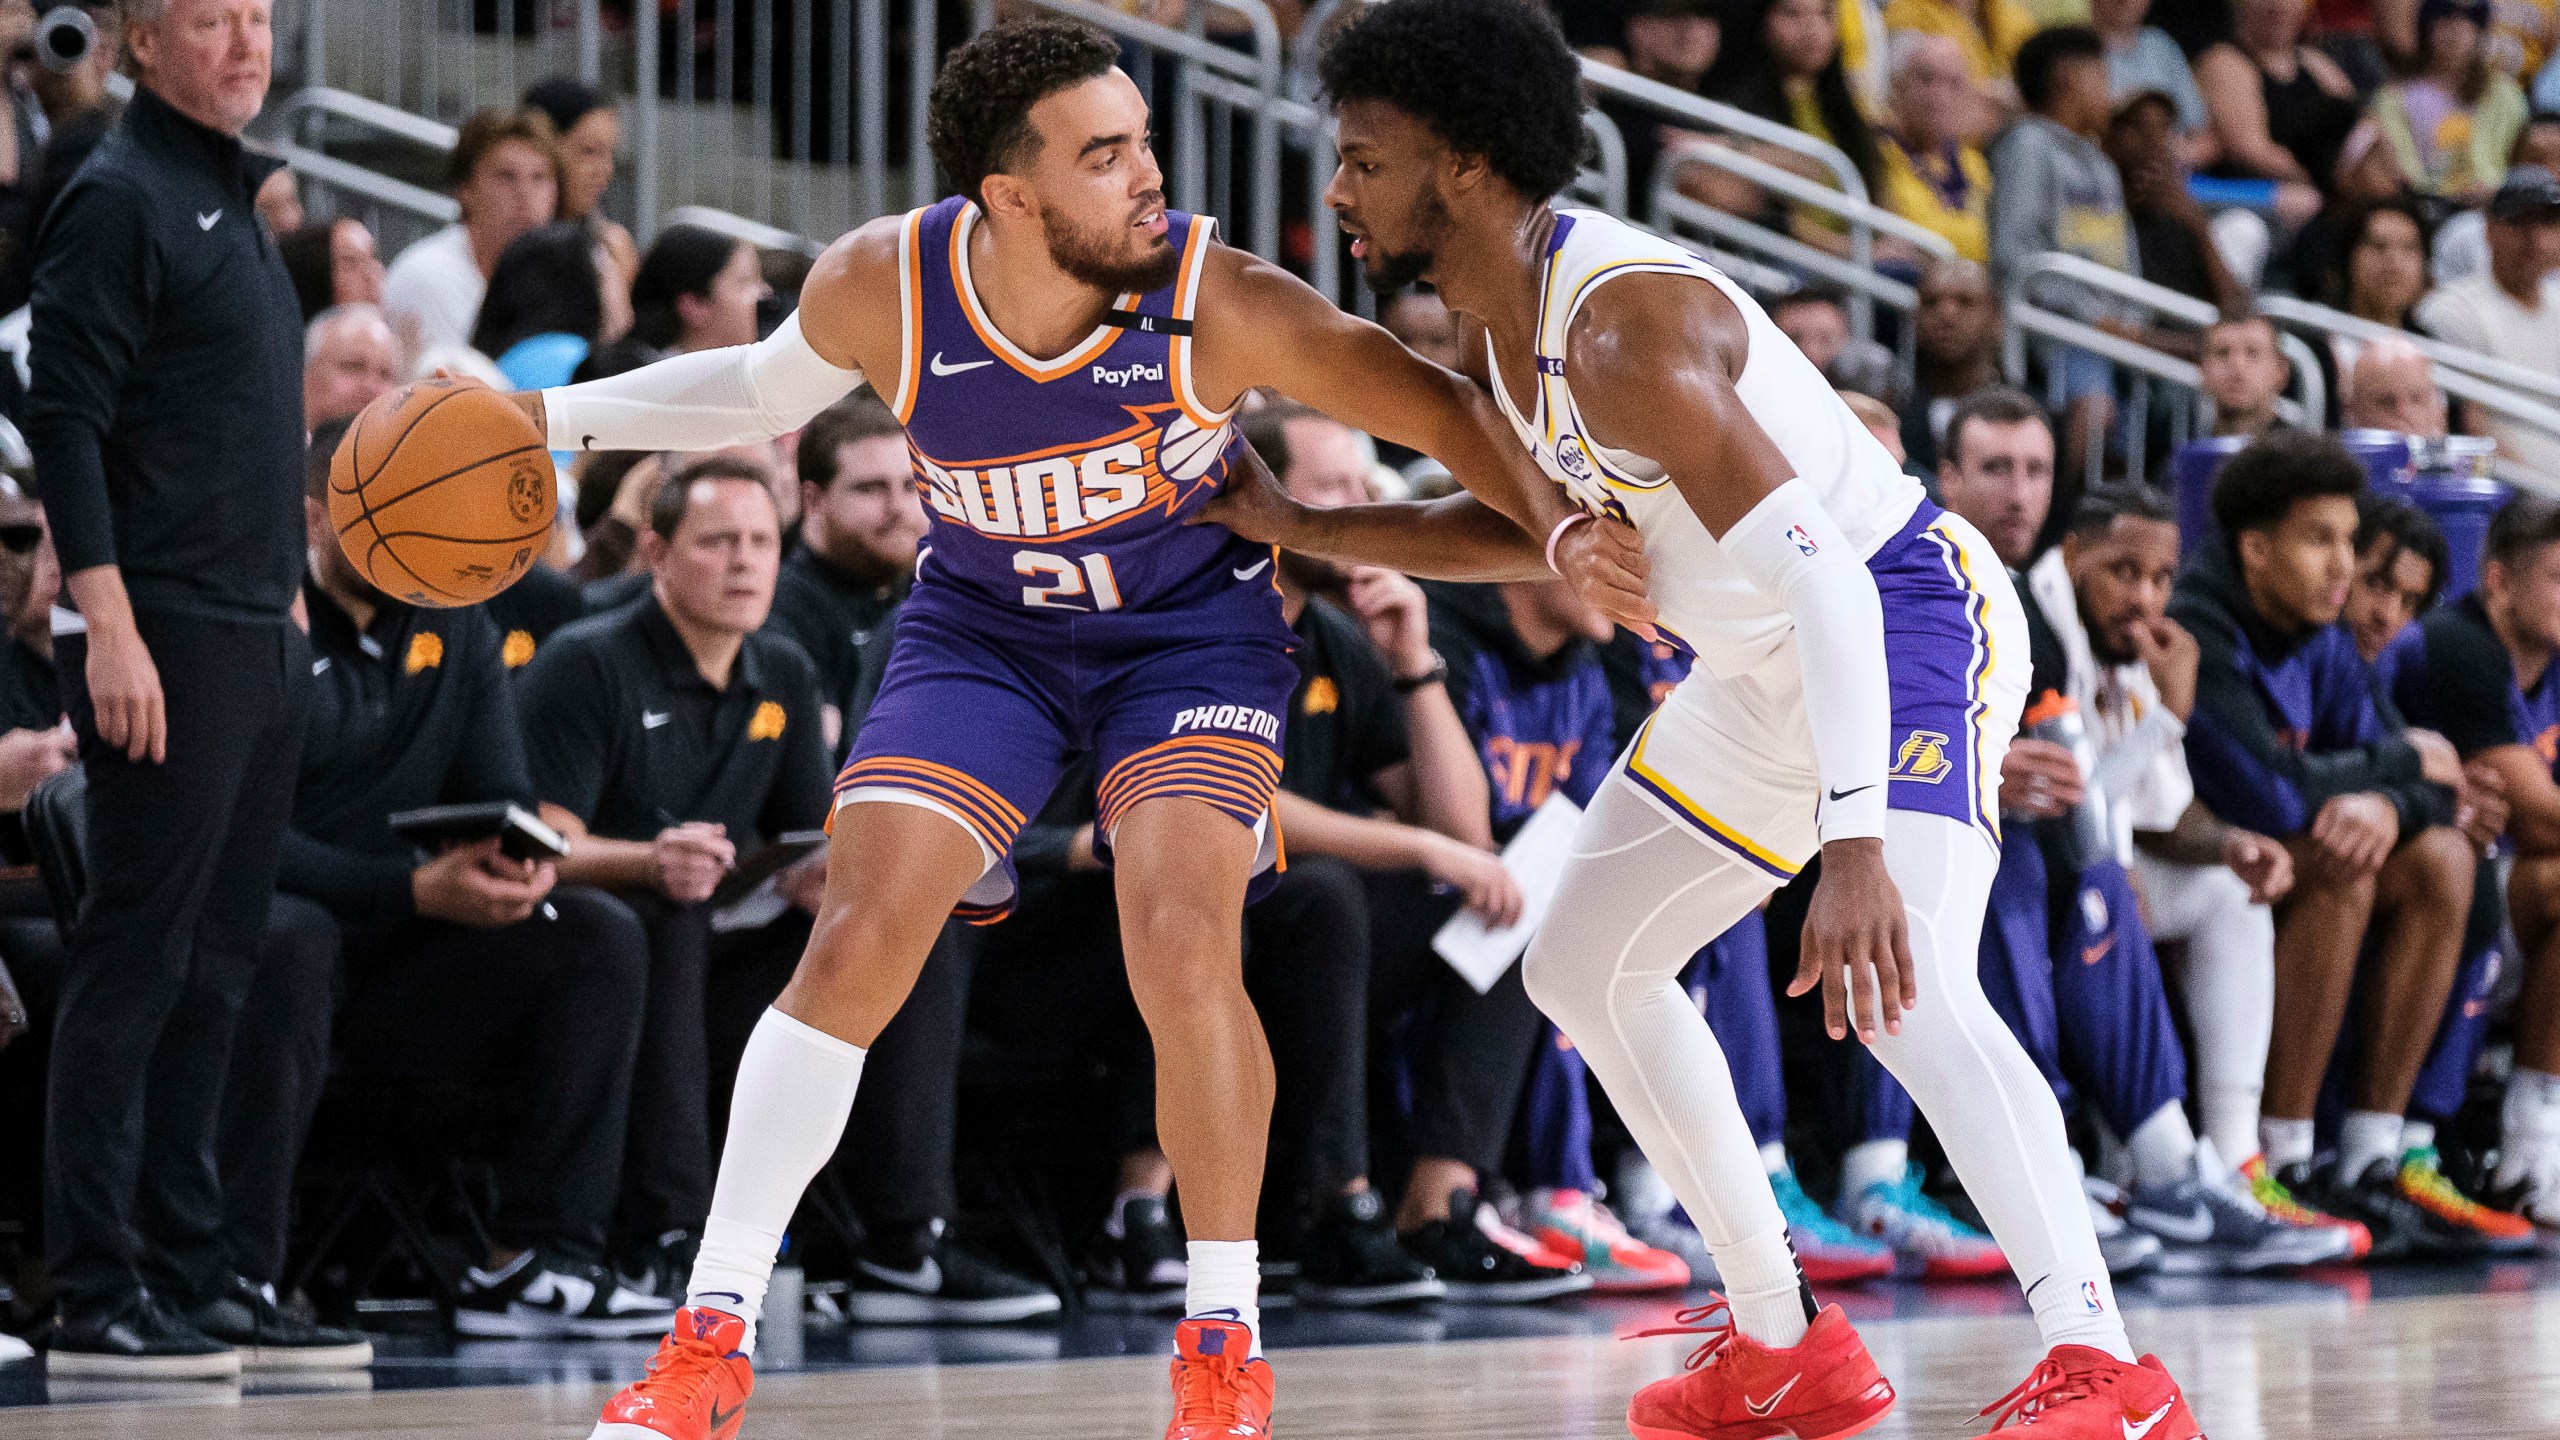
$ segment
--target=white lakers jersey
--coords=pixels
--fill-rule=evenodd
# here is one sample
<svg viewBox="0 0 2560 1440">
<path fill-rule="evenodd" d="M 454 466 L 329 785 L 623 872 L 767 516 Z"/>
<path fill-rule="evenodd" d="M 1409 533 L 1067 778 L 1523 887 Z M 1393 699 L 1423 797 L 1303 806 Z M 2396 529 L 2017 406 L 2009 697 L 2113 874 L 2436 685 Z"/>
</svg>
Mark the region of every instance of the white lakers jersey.
<svg viewBox="0 0 2560 1440">
<path fill-rule="evenodd" d="M 1597 211 L 1559 210 L 1544 269 L 1534 366 L 1537 399 L 1532 415 L 1519 414 L 1503 376 L 1514 372 L 1486 338 L 1496 402 L 1544 470 L 1585 510 L 1626 520 L 1641 533 L 1651 572 L 1650 593 L 1667 628 L 1690 646 L 1709 673 L 1728 679 L 1755 670 L 1777 650 L 1791 629 L 1786 611 L 1734 568 L 1661 466 L 1643 455 L 1606 446 L 1592 439 L 1565 377 L 1566 347 L 1573 320 L 1589 296 L 1608 280 L 1633 273 L 1683 273 L 1718 287 L 1741 312 L 1747 327 L 1747 358 L 1735 389 L 1748 411 L 1864 559 L 1909 521 L 1924 494 L 1757 303 L 1720 272 L 1680 246 Z"/>
</svg>

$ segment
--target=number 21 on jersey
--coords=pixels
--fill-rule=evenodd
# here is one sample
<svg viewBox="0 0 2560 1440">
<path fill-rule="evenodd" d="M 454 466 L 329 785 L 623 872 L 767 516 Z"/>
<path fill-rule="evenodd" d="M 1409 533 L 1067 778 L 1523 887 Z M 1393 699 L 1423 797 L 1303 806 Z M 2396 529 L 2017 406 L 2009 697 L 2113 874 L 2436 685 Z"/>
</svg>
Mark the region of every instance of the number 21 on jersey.
<svg viewBox="0 0 2560 1440">
<path fill-rule="evenodd" d="M 1042 550 L 1026 549 L 1016 553 L 1013 566 L 1018 574 L 1048 582 L 1023 586 L 1021 603 L 1031 607 L 1097 612 L 1116 610 L 1123 603 L 1107 554 L 1089 553 L 1077 561 Z"/>
</svg>

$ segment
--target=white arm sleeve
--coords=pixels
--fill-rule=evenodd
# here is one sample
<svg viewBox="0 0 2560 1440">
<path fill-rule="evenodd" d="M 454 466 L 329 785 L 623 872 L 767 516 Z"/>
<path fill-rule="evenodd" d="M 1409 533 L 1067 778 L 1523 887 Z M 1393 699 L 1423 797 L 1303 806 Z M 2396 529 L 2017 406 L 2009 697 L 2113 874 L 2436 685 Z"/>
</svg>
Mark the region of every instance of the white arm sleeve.
<svg viewBox="0 0 2560 1440">
<path fill-rule="evenodd" d="M 1817 814 L 1821 841 L 1883 836 L 1891 723 L 1881 604 L 1872 575 L 1804 479 L 1792 478 L 1769 494 L 1718 540 L 1721 550 L 1754 586 L 1783 605 L 1794 623 L 1805 704 L 1823 797 Z"/>
<path fill-rule="evenodd" d="M 796 311 L 765 340 L 752 344 L 675 356 L 615 377 L 543 391 L 550 449 L 561 450 L 705 451 L 774 438 L 795 430 L 863 382 L 862 372 L 831 365 L 807 343 Z"/>
</svg>

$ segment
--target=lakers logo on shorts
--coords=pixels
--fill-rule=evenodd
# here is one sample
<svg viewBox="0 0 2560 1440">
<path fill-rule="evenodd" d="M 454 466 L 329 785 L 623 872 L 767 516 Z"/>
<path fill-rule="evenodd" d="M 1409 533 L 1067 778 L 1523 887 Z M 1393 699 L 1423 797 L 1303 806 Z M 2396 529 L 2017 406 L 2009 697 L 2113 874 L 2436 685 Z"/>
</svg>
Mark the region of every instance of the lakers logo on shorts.
<svg viewBox="0 0 2560 1440">
<path fill-rule="evenodd" d="M 1913 729 L 1906 737 L 1898 750 L 1889 774 L 1890 779 L 1916 781 L 1933 784 L 1940 782 L 1955 767 L 1946 753 L 1948 738 L 1944 733 Z"/>
</svg>

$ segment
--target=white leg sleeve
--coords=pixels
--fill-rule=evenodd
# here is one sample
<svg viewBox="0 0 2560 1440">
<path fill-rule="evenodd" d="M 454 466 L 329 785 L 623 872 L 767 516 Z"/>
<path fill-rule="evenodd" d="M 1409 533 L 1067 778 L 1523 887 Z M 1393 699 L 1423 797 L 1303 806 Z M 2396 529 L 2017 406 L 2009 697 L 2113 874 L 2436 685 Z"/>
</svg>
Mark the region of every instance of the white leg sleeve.
<svg viewBox="0 0 2560 1440">
<path fill-rule="evenodd" d="M 748 1324 L 746 1349 L 750 1350 L 780 1243 L 805 1189 L 838 1147 L 852 1104 L 867 1051 L 770 1008 L 754 1028 L 739 1065 L 729 1125 L 708 1220 L 689 1283 L 687 1303 L 741 1316 Z"/>
<path fill-rule="evenodd" d="M 1783 1220 L 1738 1101 L 1724 1052 L 1677 975 L 1698 949 L 1744 916 L 1776 887 L 1774 877 L 1721 855 L 1656 811 L 1619 772 L 1604 783 L 1583 823 L 1548 916 L 1523 962 L 1527 992 L 1582 1053 L 1645 1153 L 1681 1200 L 1716 1259 L 1742 1330 L 1766 1344 L 1792 1345 L 1804 1332 L 1799 1283 Z"/>
<path fill-rule="evenodd" d="M 2259 1151 L 2260 1102 L 2274 1010 L 2273 921 L 2269 907 L 2250 903 L 2246 885 L 2226 867 L 2177 865 L 2138 856 L 2135 867 L 2158 940 L 2184 941 L 2185 956 L 2171 974 L 2184 999 L 2193 1032 L 2193 1083 L 2204 1131 L 2226 1162 L 2234 1165 Z"/>
<path fill-rule="evenodd" d="M 2086 1344 L 2132 1360 L 2055 1098 L 2036 1066 L 1984 997 L 1977 972 L 1980 931 L 1999 856 L 1979 830 L 1940 816 L 1897 810 L 1888 814 L 1885 847 L 1888 869 L 1904 900 L 1920 998 L 1917 1007 L 1904 1011 L 1901 1033 L 1881 1037 L 1872 1051 L 1910 1092 L 2023 1284 L 2047 1345 Z"/>
</svg>

